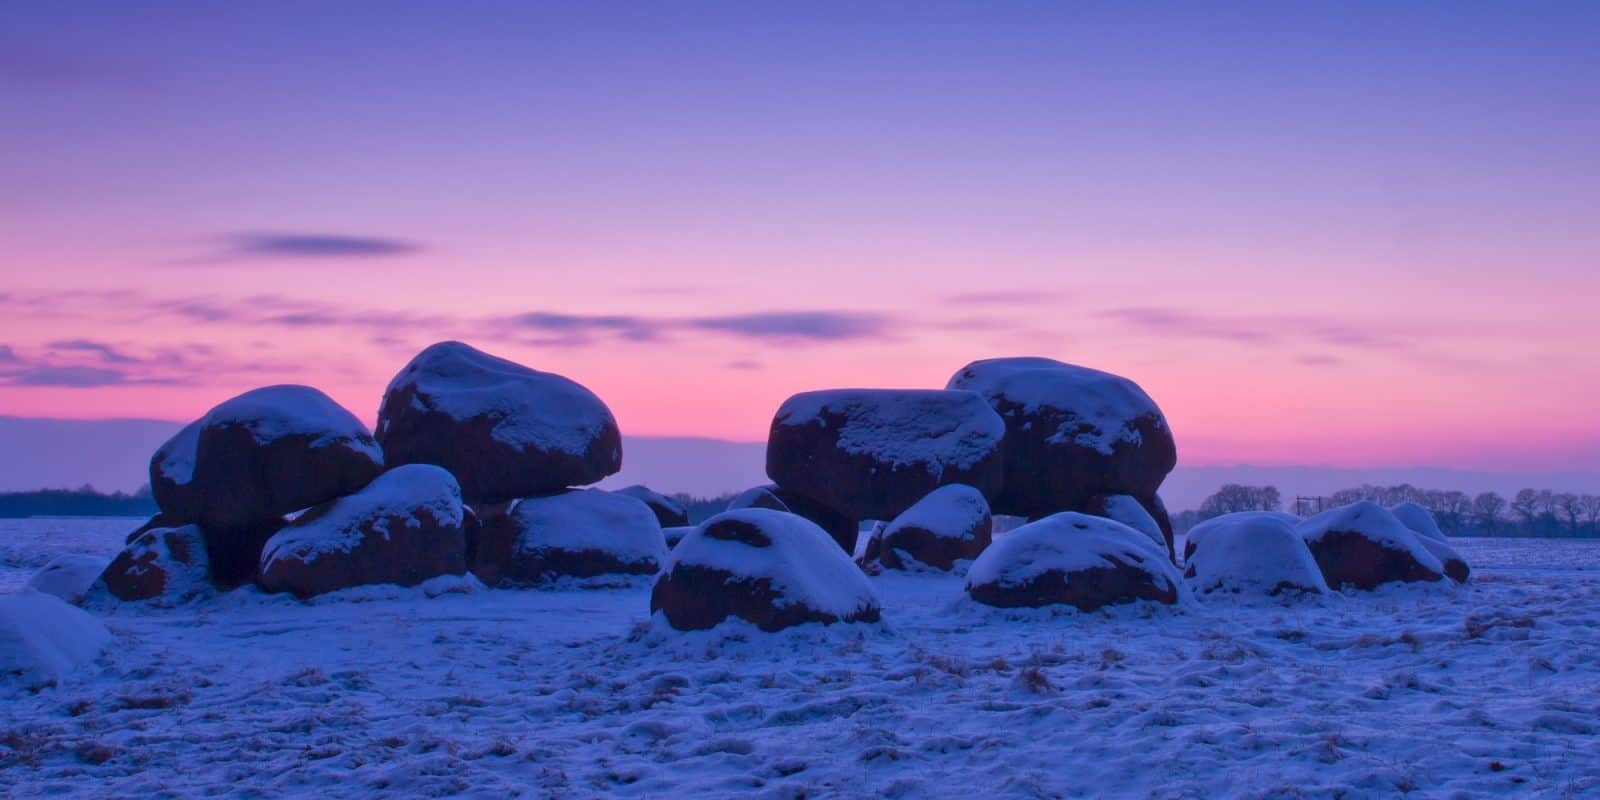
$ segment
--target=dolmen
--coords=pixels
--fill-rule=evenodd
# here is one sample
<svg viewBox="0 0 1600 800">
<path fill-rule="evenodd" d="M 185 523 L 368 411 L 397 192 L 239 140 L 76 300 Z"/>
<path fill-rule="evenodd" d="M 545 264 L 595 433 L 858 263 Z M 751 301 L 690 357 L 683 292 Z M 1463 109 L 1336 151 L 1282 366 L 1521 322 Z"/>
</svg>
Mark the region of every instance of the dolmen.
<svg viewBox="0 0 1600 800">
<path fill-rule="evenodd" d="M 1024 525 L 996 539 L 972 564 L 967 574 L 966 590 L 973 600 L 988 605 L 1005 608 L 1069 605 L 1083 611 L 1144 600 L 1170 605 L 1178 603 L 1185 592 L 1182 579 L 1163 548 L 1146 535 L 1114 520 L 1073 512 L 1061 512 Z"/>
<path fill-rule="evenodd" d="M 672 550 L 655 582 L 650 603 L 652 614 L 660 614 L 671 628 L 684 631 L 707 630 L 729 620 L 743 620 L 768 633 L 807 623 L 829 624 L 879 621 L 880 603 L 868 579 L 823 529 L 799 515 L 765 508 L 746 508 L 718 514 L 693 530 Z"/>
<path fill-rule="evenodd" d="M 1047 358 L 1022 357 L 980 360 L 963 367 L 947 382 L 947 390 L 970 390 L 983 397 L 1004 422 L 1001 490 L 989 497 L 994 513 L 1038 519 L 1062 511 L 1101 513 L 1093 507 L 1096 499 L 1125 494 L 1137 501 L 1162 532 L 1169 558 L 1173 556 L 1171 522 L 1156 492 L 1177 461 L 1174 435 L 1159 407 L 1141 387 L 1124 377 Z"/>
<path fill-rule="evenodd" d="M 844 552 L 853 552 L 859 523 L 864 520 L 891 520 L 941 485 L 966 484 L 987 495 L 999 491 L 1001 476 L 1001 441 L 1005 433 L 1004 423 L 978 395 L 964 391 L 844 389 L 800 393 L 789 398 L 777 411 L 769 432 L 766 468 L 776 487 L 770 491 L 791 511 L 823 524 Z"/>
<path fill-rule="evenodd" d="M 321 391 L 305 386 L 266 386 L 223 402 L 183 429 L 154 453 L 150 467 L 152 490 L 161 513 L 129 535 L 127 546 L 94 581 L 86 594 L 124 601 L 180 602 L 213 589 L 230 589 L 247 583 L 305 598 L 366 584 L 416 585 L 435 577 L 491 570 L 508 585 L 564 572 L 585 575 L 598 571 L 653 572 L 666 551 L 657 515 L 685 522 L 667 497 L 571 491 L 617 472 L 621 462 L 620 434 L 610 410 L 590 390 L 562 376 L 530 369 L 457 342 L 441 342 L 422 351 L 397 374 L 384 394 L 376 435 Z M 558 507 L 557 518 L 584 521 L 585 527 L 557 535 L 539 511 Z M 596 548 L 578 547 L 599 526 L 617 526 L 613 541 Z"/>
</svg>

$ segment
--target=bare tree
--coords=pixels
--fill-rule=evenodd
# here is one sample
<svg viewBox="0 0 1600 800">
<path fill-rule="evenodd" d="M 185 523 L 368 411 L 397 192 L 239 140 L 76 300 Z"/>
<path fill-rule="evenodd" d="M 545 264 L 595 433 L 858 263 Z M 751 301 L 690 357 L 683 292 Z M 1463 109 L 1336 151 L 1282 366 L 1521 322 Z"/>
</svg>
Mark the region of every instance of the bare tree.
<svg viewBox="0 0 1600 800">
<path fill-rule="evenodd" d="M 1480 526 L 1486 531 L 1489 536 L 1495 536 L 1500 516 L 1507 504 L 1504 498 L 1494 492 L 1484 492 L 1477 495 L 1473 500 L 1472 508 L 1474 516 Z"/>
<path fill-rule="evenodd" d="M 1592 534 L 1600 535 L 1600 495 L 1585 494 L 1580 496 L 1580 501 L 1585 514 L 1585 519 L 1589 526 Z"/>
<path fill-rule="evenodd" d="M 1574 537 L 1578 536 L 1580 519 L 1583 513 L 1583 507 L 1578 495 L 1571 493 L 1561 493 L 1553 495 L 1553 507 L 1566 520 L 1569 534 Z"/>
<path fill-rule="evenodd" d="M 1539 494 L 1537 490 L 1531 489 L 1521 489 L 1514 497 L 1510 504 L 1512 511 L 1522 518 L 1529 534 L 1535 533 L 1535 521 L 1539 508 Z"/>
<path fill-rule="evenodd" d="M 1224 514 L 1255 510 L 1274 511 L 1281 509 L 1281 496 L 1278 489 L 1272 486 L 1249 486 L 1237 484 L 1226 484 L 1215 493 L 1204 500 L 1199 509 L 1201 518 L 1206 519 Z"/>
</svg>

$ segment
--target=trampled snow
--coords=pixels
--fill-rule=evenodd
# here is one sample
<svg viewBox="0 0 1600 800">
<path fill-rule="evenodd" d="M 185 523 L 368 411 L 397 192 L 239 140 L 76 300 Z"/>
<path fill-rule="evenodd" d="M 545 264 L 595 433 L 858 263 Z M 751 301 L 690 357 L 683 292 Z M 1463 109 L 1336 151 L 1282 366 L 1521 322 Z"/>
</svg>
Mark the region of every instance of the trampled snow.
<svg viewBox="0 0 1600 800">
<path fill-rule="evenodd" d="M 1600 791 L 1600 700 L 1600 540 L 1451 539 L 1476 570 L 1471 584 L 1406 585 L 1255 604 L 1199 599 L 1179 606 L 1130 605 L 1093 612 L 991 609 L 964 600 L 959 576 L 891 573 L 870 579 L 884 605 L 882 624 L 804 626 L 769 636 L 733 625 L 698 634 L 664 633 L 649 622 L 649 578 L 619 580 L 602 589 L 443 593 L 370 587 L 303 603 L 247 590 L 163 611 L 119 605 L 105 619 L 117 639 L 101 658 L 37 695 L 0 685 L 0 797 L 226 796 L 823 797 L 1194 797 L 1593 796 Z M 0 591 L 16 587 L 64 546 L 110 556 L 139 520 L 0 521 Z"/>
</svg>

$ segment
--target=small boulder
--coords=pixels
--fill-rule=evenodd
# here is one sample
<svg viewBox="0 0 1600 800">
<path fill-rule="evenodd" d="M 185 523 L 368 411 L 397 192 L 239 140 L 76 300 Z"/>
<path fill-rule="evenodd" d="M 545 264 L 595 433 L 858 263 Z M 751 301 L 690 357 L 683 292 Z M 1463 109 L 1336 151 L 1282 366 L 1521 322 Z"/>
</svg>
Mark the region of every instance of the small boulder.
<svg viewBox="0 0 1600 800">
<path fill-rule="evenodd" d="M 110 563 L 110 559 L 98 556 L 81 554 L 64 554 L 54 558 L 31 577 L 25 587 L 54 596 L 74 605 L 81 603 L 86 593 Z"/>
<path fill-rule="evenodd" d="M 464 518 L 459 487 L 449 472 L 431 465 L 406 465 L 387 472 L 357 493 L 316 506 L 297 517 L 267 541 L 262 551 L 259 583 L 269 592 L 291 592 L 302 599 L 355 586 L 386 584 L 413 586 L 439 575 L 458 575 L 466 572 Z"/>
<path fill-rule="evenodd" d="M 1253 525 L 1276 521 L 1295 528 L 1303 521 L 1300 517 L 1288 513 L 1275 511 L 1244 511 L 1222 515 L 1201 521 L 1192 527 L 1185 536 L 1184 558 L 1185 562 L 1192 558 L 1200 542 L 1214 529 L 1223 525 L 1233 525 L 1248 522 Z"/>
<path fill-rule="evenodd" d="M 1135 498 L 1129 495 L 1106 495 L 1093 497 L 1087 504 L 1084 513 L 1117 521 L 1144 534 L 1163 549 L 1170 548 L 1171 539 L 1151 513 Z"/>
<path fill-rule="evenodd" d="M 892 519 L 940 485 L 966 483 L 988 496 L 1001 487 L 1001 440 L 1006 426 L 981 397 L 965 391 L 883 390 L 848 389 L 800 393 L 786 400 L 773 419 L 767 449 L 767 473 L 784 491 L 802 495 L 850 519 Z"/>
<path fill-rule="evenodd" d="M 23 688 L 32 689 L 53 684 L 96 658 L 113 641 L 110 632 L 100 620 L 52 595 L 26 589 L 20 592 L 0 595 L 0 686 L 14 683 Z"/>
<path fill-rule="evenodd" d="M 655 574 L 668 551 L 661 527 L 649 507 L 635 498 L 601 490 L 589 489 L 515 501 L 499 512 L 483 516 L 477 558 L 471 569 L 488 586 L 523 586 L 544 583 L 562 577 L 590 577 L 607 574 Z"/>
<path fill-rule="evenodd" d="M 676 500 L 653 491 L 643 485 L 636 485 L 617 490 L 617 493 L 629 496 L 644 502 L 655 514 L 662 528 L 687 526 L 689 522 L 688 513 L 684 506 Z"/>
<path fill-rule="evenodd" d="M 1440 528 L 1434 515 L 1425 507 L 1418 503 L 1411 501 L 1405 501 L 1390 507 L 1389 510 L 1399 521 L 1418 535 L 1444 543 L 1448 543 L 1448 539 Z"/>
<path fill-rule="evenodd" d="M 1009 608 L 1068 604 L 1086 612 L 1106 606 L 1149 599 L 1164 604 L 1177 604 L 1182 592 L 1181 578 L 1164 551 L 1143 534 L 1113 520 L 1072 512 L 1061 512 L 1025 525 L 997 538 L 973 563 L 967 574 L 966 590 L 974 600 L 988 605 Z"/>
<path fill-rule="evenodd" d="M 621 437 L 611 410 L 590 390 L 562 376 L 534 370 L 482 352 L 460 342 L 445 342 L 429 346 L 406 365 L 387 387 L 379 414 L 376 435 L 390 466 L 414 463 L 439 464 L 457 477 L 468 504 L 498 503 L 593 483 L 621 469 Z"/>
<path fill-rule="evenodd" d="M 954 567 L 956 561 L 975 559 L 990 545 L 993 523 L 987 501 L 978 489 L 962 484 L 951 484 L 936 489 L 894 519 L 876 535 L 876 559 L 885 567 L 893 569 L 909 569 L 919 565 L 947 571 Z"/>
<path fill-rule="evenodd" d="M 1005 427 L 1003 486 L 990 500 L 995 513 L 1039 518 L 1059 511 L 1084 509 L 1092 496 L 1124 494 L 1139 498 L 1148 512 L 1154 505 L 1157 488 L 1176 464 L 1176 449 L 1171 429 L 1158 406 L 1138 385 L 1124 377 L 1043 358 L 1003 358 L 972 362 L 951 378 L 946 389 L 975 391 L 1000 415 Z"/>
<path fill-rule="evenodd" d="M 735 496 L 729 503 L 725 510 L 732 511 L 747 508 L 761 508 L 786 512 L 791 511 L 784 502 L 777 494 L 777 487 L 772 485 L 765 485 L 750 488 Z"/>
<path fill-rule="evenodd" d="M 707 630 L 730 618 L 744 619 L 767 633 L 806 623 L 875 622 L 880 618 L 880 603 L 868 579 L 819 526 L 797 515 L 767 509 L 749 508 L 722 513 L 699 526 L 672 551 L 655 583 L 651 597 L 651 612 L 662 614 L 669 625 L 678 630 Z"/>
<path fill-rule="evenodd" d="M 98 597 L 103 593 L 122 601 L 153 601 L 157 605 L 173 605 L 210 590 L 211 571 L 205 535 L 197 524 L 147 530 L 117 555 L 88 592 L 89 597 Z"/>
<path fill-rule="evenodd" d="M 1208 593 L 1217 591 L 1274 595 L 1284 592 L 1326 593 L 1328 587 L 1311 552 L 1290 521 L 1269 512 L 1244 512 L 1220 516 L 1207 521 L 1206 528 L 1187 561 L 1186 577 L 1197 591 Z"/>
<path fill-rule="evenodd" d="M 1443 565 L 1445 575 L 1456 583 L 1466 583 L 1470 577 L 1470 567 L 1454 548 L 1446 542 L 1425 536 L 1419 537 L 1424 547 Z"/>
<path fill-rule="evenodd" d="M 691 532 L 697 529 L 698 526 L 676 526 L 672 527 L 666 527 L 662 529 L 663 536 L 667 547 L 670 549 L 675 547 Z"/>
<path fill-rule="evenodd" d="M 1328 585 L 1336 590 L 1348 587 L 1369 590 L 1387 582 L 1434 582 L 1444 578 L 1444 566 L 1423 543 L 1424 538 L 1410 530 L 1386 509 L 1368 500 L 1324 511 L 1301 522 L 1297 530 L 1310 548 Z"/>
<path fill-rule="evenodd" d="M 198 519 L 203 509 L 200 493 L 193 487 L 196 453 L 202 420 L 196 420 L 183 428 L 154 452 L 149 467 L 149 473 L 152 495 L 162 513 L 158 517 L 166 516 L 169 523 L 181 524 Z M 129 542 L 144 530 L 142 529 L 129 537 Z"/>
</svg>

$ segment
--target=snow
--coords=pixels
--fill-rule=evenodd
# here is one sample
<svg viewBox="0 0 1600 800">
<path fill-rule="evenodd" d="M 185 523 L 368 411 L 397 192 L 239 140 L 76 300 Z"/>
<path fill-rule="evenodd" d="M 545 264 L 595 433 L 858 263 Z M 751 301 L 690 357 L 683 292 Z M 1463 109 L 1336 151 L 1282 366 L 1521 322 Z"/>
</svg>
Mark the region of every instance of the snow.
<svg viewBox="0 0 1600 800">
<path fill-rule="evenodd" d="M 1390 549 L 1406 552 L 1424 567 L 1443 576 L 1444 570 L 1441 561 L 1422 543 L 1421 538 L 1386 509 L 1369 501 L 1359 501 L 1349 505 L 1333 508 L 1306 519 L 1298 525 L 1297 531 L 1306 542 L 1316 542 L 1330 532 L 1354 532 Z"/>
<path fill-rule="evenodd" d="M 266 444 L 287 436 L 304 435 L 313 437 L 311 447 L 320 447 L 341 444 L 368 455 L 377 463 L 383 463 L 382 452 L 363 424 L 352 414 L 318 389 L 300 385 L 276 385 L 251 390 L 218 405 L 200 420 L 200 429 L 239 424 L 251 432 L 257 443 Z"/>
<path fill-rule="evenodd" d="M 1030 523 L 1000 536 L 974 561 L 967 574 L 967 585 L 992 584 L 1015 586 L 1024 584 L 1048 572 L 1072 573 L 1098 567 L 1116 567 L 1108 558 L 1115 558 L 1125 564 L 1141 567 L 1178 585 L 1182 582 L 1167 557 L 1164 539 L 1158 546 L 1143 534 L 1117 521 L 1073 512 L 1061 512 Z"/>
<path fill-rule="evenodd" d="M 597 551 L 611 554 L 622 562 L 635 563 L 649 560 L 659 563 L 665 559 L 667 550 L 662 530 L 654 514 L 644 502 L 632 497 L 597 489 L 583 489 L 546 497 L 523 499 L 507 512 L 515 519 L 521 532 L 515 546 L 520 553 L 532 553 L 547 548 L 572 552 Z"/>
<path fill-rule="evenodd" d="M 199 433 L 203 422 L 198 420 L 185 426 L 158 450 L 158 470 L 163 476 L 179 485 L 187 485 L 193 481 Z"/>
<path fill-rule="evenodd" d="M 1097 611 L 992 609 L 964 600 L 960 579 L 945 573 L 889 573 L 870 579 L 884 605 L 882 625 L 805 625 L 769 635 L 730 623 L 705 633 L 664 635 L 650 619 L 647 577 L 592 590 L 449 592 L 369 586 L 306 604 L 248 589 L 168 611 L 121 605 L 105 618 L 118 644 L 56 688 L 0 698 L 0 797 L 278 797 L 489 796 L 542 798 L 763 796 L 951 798 L 1104 797 L 1589 797 L 1600 791 L 1595 691 L 1600 669 L 1600 540 L 1454 539 L 1477 573 L 1474 582 L 1419 591 L 1417 585 L 1250 604 L 1206 596 L 1181 606 L 1129 605 Z M 2 520 L 0 548 L 28 546 L 36 564 L 103 531 L 96 553 L 112 554 L 139 520 Z M 0 566 L 0 586 L 17 586 L 34 567 Z"/>
<path fill-rule="evenodd" d="M 94 555 L 70 553 L 55 557 L 29 579 L 26 588 L 54 596 L 72 604 L 78 604 L 109 563 L 110 559 Z"/>
<path fill-rule="evenodd" d="M 1154 401 L 1132 381 L 1113 374 L 1043 358 L 1027 357 L 984 360 L 969 365 L 951 379 L 946 388 L 976 391 L 992 403 L 999 398 L 1020 406 L 1023 414 L 1033 414 L 1045 408 L 1059 409 L 1066 417 L 1048 440 L 1055 443 L 1073 442 L 1109 456 L 1120 443 L 1140 444 L 1142 436 L 1132 422 L 1142 417 L 1152 417 L 1157 427 L 1164 428 L 1167 422 Z"/>
<path fill-rule="evenodd" d="M 1406 501 L 1392 506 L 1388 509 L 1401 523 L 1414 532 L 1424 537 L 1441 542 L 1447 541 L 1431 512 L 1421 505 L 1412 501 Z"/>
<path fill-rule="evenodd" d="M 0 695 L 18 686 L 27 688 L 62 679 L 96 657 L 111 641 L 111 634 L 100 620 L 53 595 L 27 589 L 17 593 L 0 595 Z"/>
<path fill-rule="evenodd" d="M 1134 497 L 1127 495 L 1111 495 L 1103 499 L 1103 516 L 1121 523 L 1147 536 L 1165 552 L 1167 545 L 1166 538 L 1157 522 Z"/>
<path fill-rule="evenodd" d="M 388 527 L 393 519 L 410 528 L 421 528 L 424 522 L 420 514 L 425 512 L 448 527 L 461 527 L 464 515 L 458 483 L 449 472 L 437 466 L 415 464 L 401 466 L 384 473 L 357 493 L 331 501 L 326 507 L 301 514 L 307 521 L 290 524 L 265 542 L 261 559 L 263 572 L 275 560 L 286 558 L 309 562 L 324 553 L 352 551 L 363 542 L 365 522 L 375 521 L 374 529 L 388 539 Z"/>
<path fill-rule="evenodd" d="M 610 411 L 598 397 L 582 385 L 555 373 L 541 372 L 480 351 L 460 342 L 435 343 L 418 354 L 389 384 L 385 398 L 408 387 L 416 389 L 412 402 L 421 410 L 441 412 L 456 420 L 492 419 L 494 439 L 521 448 L 583 455 L 605 429 L 616 426 Z"/>
<path fill-rule="evenodd" d="M 974 535 L 972 528 L 982 517 L 989 514 L 989 506 L 983 495 L 974 488 L 964 484 L 949 484 L 935 489 L 889 523 L 881 535 L 886 537 L 903 528 L 916 527 L 938 535 L 955 535 L 963 539 L 971 539 Z"/>
<path fill-rule="evenodd" d="M 1330 591 L 1313 556 L 1291 522 L 1271 513 L 1245 512 L 1220 516 L 1208 521 L 1208 528 L 1186 565 L 1193 574 L 1188 580 L 1194 589 L 1204 592 L 1219 590 L 1257 594 L 1271 594 L 1284 584 L 1323 593 Z"/>
<path fill-rule="evenodd" d="M 1267 524 L 1273 521 L 1281 522 L 1295 528 L 1303 521 L 1300 517 L 1283 512 L 1273 511 L 1246 511 L 1227 514 L 1202 521 L 1193 526 L 1184 537 L 1185 542 L 1197 546 L 1211 531 L 1221 527 L 1248 524 L 1252 525 Z M 1183 548 L 1178 552 L 1185 552 Z"/>
<path fill-rule="evenodd" d="M 783 607 L 797 603 L 843 620 L 865 607 L 879 605 L 869 580 L 821 527 L 797 515 L 763 508 L 748 508 L 724 512 L 708 520 L 674 548 L 663 567 L 664 574 L 680 564 L 706 567 L 751 580 L 769 579 L 777 598 L 774 605 Z M 729 519 L 755 526 L 770 538 L 769 546 L 759 547 L 704 535 L 708 525 Z"/>
<path fill-rule="evenodd" d="M 878 461 L 897 466 L 924 465 L 936 472 L 947 466 L 966 470 L 993 455 L 1005 433 L 1004 423 L 982 398 L 973 393 L 930 390 L 839 389 L 799 393 L 789 398 L 777 412 L 773 426 L 823 425 L 823 414 L 843 416 L 844 420 L 838 428 L 838 448 L 845 453 L 867 455 Z"/>
</svg>

